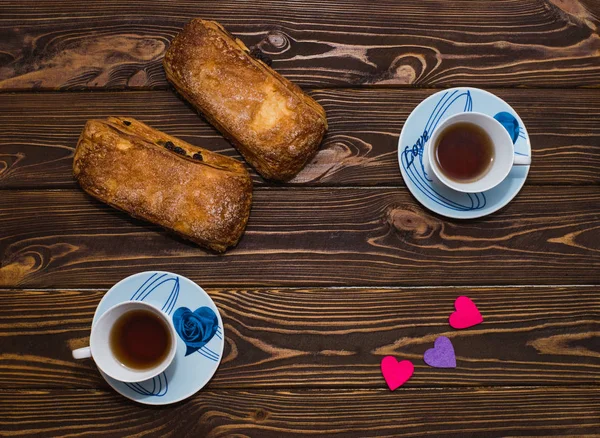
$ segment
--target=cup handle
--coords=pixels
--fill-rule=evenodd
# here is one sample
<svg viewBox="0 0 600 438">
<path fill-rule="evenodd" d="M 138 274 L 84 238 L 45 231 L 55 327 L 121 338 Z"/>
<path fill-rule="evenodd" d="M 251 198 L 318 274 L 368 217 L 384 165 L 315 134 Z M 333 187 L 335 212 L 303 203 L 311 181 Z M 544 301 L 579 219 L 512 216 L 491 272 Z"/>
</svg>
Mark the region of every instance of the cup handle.
<svg viewBox="0 0 600 438">
<path fill-rule="evenodd" d="M 522 155 L 515 154 L 514 157 L 513 164 L 516 165 L 530 165 L 531 163 L 531 158 L 530 156 Z"/>
<path fill-rule="evenodd" d="M 72 355 L 74 359 L 82 359 L 91 358 L 92 356 L 90 347 L 83 347 L 85 348 L 80 348 L 72 351 Z"/>
</svg>

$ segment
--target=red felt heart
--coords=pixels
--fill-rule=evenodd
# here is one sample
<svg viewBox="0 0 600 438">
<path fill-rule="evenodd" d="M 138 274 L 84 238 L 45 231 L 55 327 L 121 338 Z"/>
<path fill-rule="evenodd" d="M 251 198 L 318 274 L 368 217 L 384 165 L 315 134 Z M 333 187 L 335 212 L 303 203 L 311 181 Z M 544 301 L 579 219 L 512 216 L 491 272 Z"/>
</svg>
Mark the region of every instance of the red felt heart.
<svg viewBox="0 0 600 438">
<path fill-rule="evenodd" d="M 381 362 L 381 370 L 384 378 L 390 390 L 393 391 L 404 384 L 412 375 L 414 371 L 414 366 L 410 361 L 406 360 L 399 362 L 392 356 L 385 356 Z"/>
<path fill-rule="evenodd" d="M 449 324 L 456 329 L 465 329 L 474 326 L 483 322 L 483 317 L 472 300 L 465 296 L 461 296 L 456 299 L 455 304 L 456 311 L 449 316 Z"/>
</svg>

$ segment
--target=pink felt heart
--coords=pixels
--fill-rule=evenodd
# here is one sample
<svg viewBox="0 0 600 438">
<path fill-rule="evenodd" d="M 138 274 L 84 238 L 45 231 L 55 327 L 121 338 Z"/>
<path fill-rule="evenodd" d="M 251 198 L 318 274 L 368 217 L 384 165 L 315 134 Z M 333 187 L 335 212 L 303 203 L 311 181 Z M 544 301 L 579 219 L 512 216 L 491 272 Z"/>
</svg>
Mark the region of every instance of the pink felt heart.
<svg viewBox="0 0 600 438">
<path fill-rule="evenodd" d="M 393 391 L 404 384 L 412 375 L 414 371 L 414 366 L 410 361 L 406 360 L 399 362 L 392 356 L 385 356 L 381 362 L 381 370 L 384 378 L 390 390 Z"/>
<path fill-rule="evenodd" d="M 472 300 L 465 296 L 461 296 L 456 299 L 455 304 L 456 311 L 449 316 L 449 324 L 456 329 L 465 329 L 474 326 L 483 322 L 483 317 Z"/>
</svg>

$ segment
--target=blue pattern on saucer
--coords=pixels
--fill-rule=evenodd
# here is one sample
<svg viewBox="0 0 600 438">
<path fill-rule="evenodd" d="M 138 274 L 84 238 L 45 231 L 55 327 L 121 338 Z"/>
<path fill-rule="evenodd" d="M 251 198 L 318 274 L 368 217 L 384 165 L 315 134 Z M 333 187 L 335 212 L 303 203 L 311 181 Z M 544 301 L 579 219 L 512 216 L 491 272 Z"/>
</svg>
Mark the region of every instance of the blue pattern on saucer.
<svg viewBox="0 0 600 438">
<path fill-rule="evenodd" d="M 494 212 L 506 205 L 520 190 L 526 179 L 530 166 L 515 166 L 504 181 L 493 189 L 480 193 L 460 193 L 435 183 L 426 173 L 423 162 L 423 149 L 430 136 L 438 125 L 448 117 L 458 113 L 474 111 L 490 115 L 500 122 L 508 131 L 515 146 L 515 152 L 520 155 L 531 156 L 531 148 L 526 129 L 518 115 L 508 104 L 498 97 L 486 91 L 469 87 L 467 88 L 456 88 L 438 92 L 421 102 L 406 120 L 399 139 L 398 150 L 400 169 L 407 187 L 419 202 L 427 208 L 437 213 L 448 217 L 464 219 L 481 217 Z"/>
<path fill-rule="evenodd" d="M 224 343 L 223 323 L 217 307 L 205 291 L 189 279 L 169 272 L 152 271 L 139 273 L 126 278 L 111 288 L 100 302 L 95 314 L 93 324 L 110 307 L 123 301 L 144 301 L 150 303 L 175 319 L 188 323 L 184 336 L 178 331 L 177 351 L 172 364 L 160 375 L 146 381 L 137 383 L 126 383 L 115 380 L 102 373 L 107 382 L 118 392 L 131 399 L 141 403 L 159 405 L 174 403 L 190 396 L 202 388 L 210 379 L 218 367 L 223 353 Z M 199 330 L 204 330 L 201 341 L 197 339 Z M 190 355 L 190 345 L 199 354 Z M 191 312 L 188 308 L 196 308 L 196 312 Z"/>
<path fill-rule="evenodd" d="M 204 306 L 197 309 L 193 312 L 189 309 L 185 307 L 181 307 L 173 314 L 173 323 L 176 331 L 181 339 L 186 345 L 186 356 L 204 348 L 207 343 L 216 335 L 218 328 L 218 320 L 215 313 L 209 308 Z M 215 360 L 212 356 L 207 358 Z"/>
</svg>

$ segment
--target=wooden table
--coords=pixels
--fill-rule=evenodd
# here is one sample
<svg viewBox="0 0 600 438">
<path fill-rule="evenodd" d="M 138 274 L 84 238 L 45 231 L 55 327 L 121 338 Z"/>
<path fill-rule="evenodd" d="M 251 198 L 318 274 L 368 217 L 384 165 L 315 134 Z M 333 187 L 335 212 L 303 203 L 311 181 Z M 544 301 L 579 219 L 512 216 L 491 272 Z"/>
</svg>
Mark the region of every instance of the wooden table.
<svg viewBox="0 0 600 438">
<path fill-rule="evenodd" d="M 0 435 L 81 436 L 283 436 L 299 434 L 347 436 L 494 436 L 539 435 L 588 436 L 600 433 L 600 90 L 600 2 L 593 0 L 445 1 L 441 0 L 237 1 L 43 1 L 1 0 L 0 15 Z M 315 160 L 291 183 L 277 186 L 254 175 L 255 201 L 247 230 L 239 246 L 220 257 L 92 200 L 79 189 L 70 175 L 74 148 L 86 119 L 127 114 L 190 142 L 240 159 L 232 147 L 170 89 L 160 63 L 170 40 L 192 16 L 218 20 L 243 41 L 272 57 L 274 68 L 304 88 L 325 107 L 331 127 Z M 189 277 L 207 290 L 222 311 L 226 333 L 225 355 L 219 370 L 207 387 L 185 402 L 161 409 L 135 404 L 111 391 L 91 362 L 74 362 L 70 350 L 87 344 L 94 309 L 109 286 L 132 273 L 154 269 L 169 270 Z M 397 140 L 407 115 L 420 101 L 440 89 L 463 84 L 489 89 L 513 105 L 527 125 L 533 147 L 533 165 L 524 189 L 510 205 L 486 218 L 467 221 L 450 220 L 427 211 L 407 192 L 397 165 Z M 463 293 L 474 299 L 484 316 L 484 324 L 465 331 L 452 331 L 447 322 L 455 298 Z M 415 363 L 415 375 L 404 387 L 390 393 L 381 376 L 379 362 L 386 354 Z M 435 369 L 424 365 L 423 354 L 440 334 L 452 338 L 458 359 L 457 369 Z"/>
</svg>

